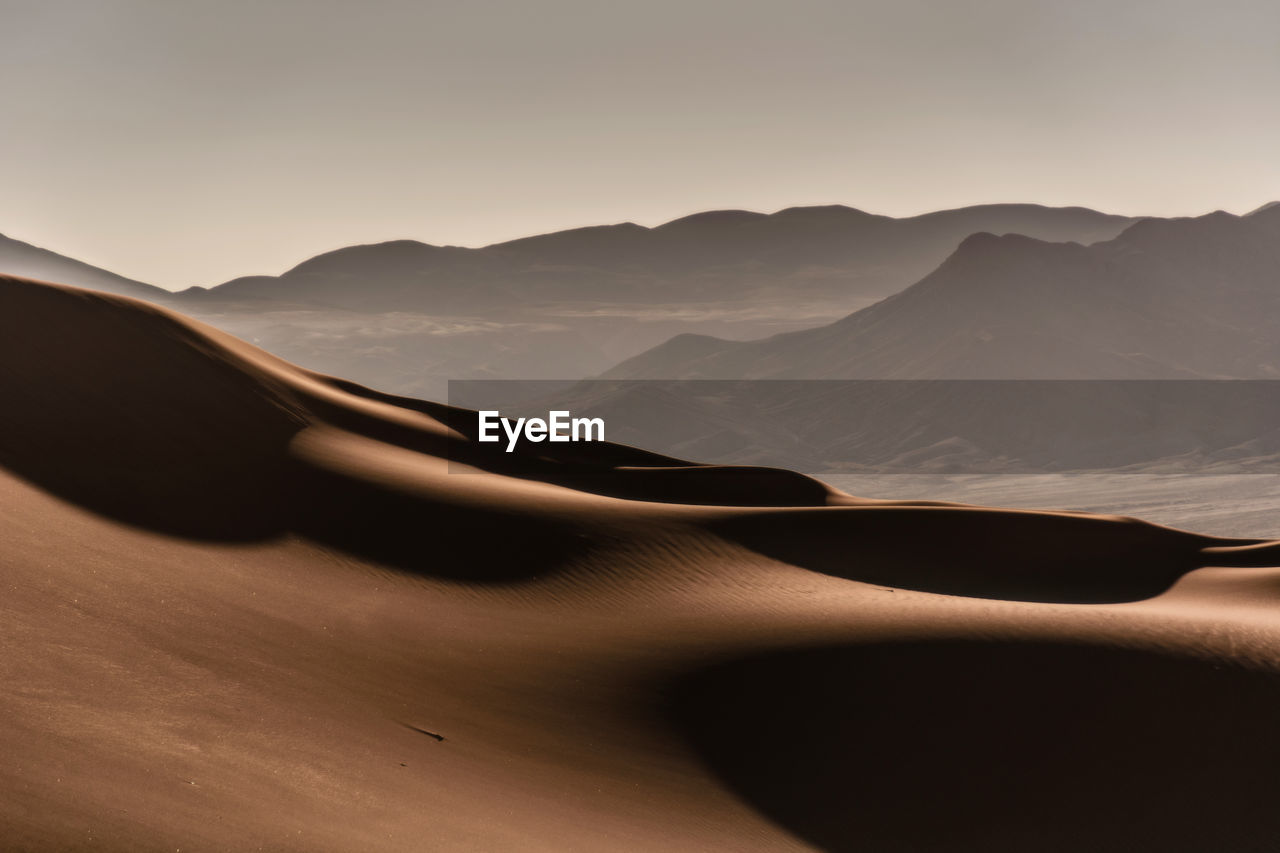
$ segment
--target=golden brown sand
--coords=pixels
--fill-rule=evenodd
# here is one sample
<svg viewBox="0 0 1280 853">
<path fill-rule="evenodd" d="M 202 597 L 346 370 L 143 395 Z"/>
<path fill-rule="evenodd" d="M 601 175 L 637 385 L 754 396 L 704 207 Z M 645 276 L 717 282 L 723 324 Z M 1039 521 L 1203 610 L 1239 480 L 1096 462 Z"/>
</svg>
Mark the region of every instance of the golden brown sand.
<svg viewBox="0 0 1280 853">
<path fill-rule="evenodd" d="M 0 847 L 18 850 L 690 850 L 1259 851 L 1280 849 L 1280 676 L 1278 547 L 1265 541 L 1213 539 L 1117 517 L 864 500 L 787 471 L 699 466 L 616 445 L 539 445 L 522 456 L 471 441 L 473 413 L 384 395 L 305 371 L 187 319 L 128 299 L 0 277 L 0 637 Z"/>
</svg>

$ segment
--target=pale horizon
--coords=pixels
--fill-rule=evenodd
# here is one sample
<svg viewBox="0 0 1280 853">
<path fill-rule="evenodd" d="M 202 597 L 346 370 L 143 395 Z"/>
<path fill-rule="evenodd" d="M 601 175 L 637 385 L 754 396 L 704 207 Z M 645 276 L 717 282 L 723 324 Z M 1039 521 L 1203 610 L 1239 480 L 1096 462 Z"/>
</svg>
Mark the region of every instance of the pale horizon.
<svg viewBox="0 0 1280 853">
<path fill-rule="evenodd" d="M 1190 216 L 1221 209 L 1240 214 L 1280 197 L 1280 167 L 1272 143 L 1280 134 L 1280 62 L 1270 36 L 1280 29 L 1280 6 L 1256 0 L 1232 0 L 1212 6 L 1181 0 L 1059 3 L 1004 0 L 653 2 L 634 7 L 567 0 L 487 5 L 391 1 L 317 6 L 300 0 L 175 4 L 136 0 L 48 3 L 0 0 L 6 50 L 0 54 L 0 113 L 16 129 L 0 138 L 1 233 L 174 291 L 256 274 L 277 274 L 318 253 L 353 244 L 408 238 L 441 245 L 477 246 L 569 228 L 629 221 L 649 226 L 707 209 L 759 210 L 837 203 L 894 216 L 1000 202 L 1086 207 L 1125 215 Z"/>
</svg>

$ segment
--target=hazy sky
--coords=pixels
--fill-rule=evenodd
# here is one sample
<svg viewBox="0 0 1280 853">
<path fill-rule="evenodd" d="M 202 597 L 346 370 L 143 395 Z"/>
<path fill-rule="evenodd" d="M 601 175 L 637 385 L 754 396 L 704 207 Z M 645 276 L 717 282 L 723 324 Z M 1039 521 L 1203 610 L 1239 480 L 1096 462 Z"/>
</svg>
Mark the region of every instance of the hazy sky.
<svg viewBox="0 0 1280 853">
<path fill-rule="evenodd" d="M 773 210 L 795 204 L 838 203 L 898 215 L 996 200 L 1081 204 L 1123 213 L 1195 214 L 1218 208 L 1241 212 L 1280 196 L 1280 8 L 1276 0 L 837 0 L 551 0 L 436 2 L 429 0 L 0 0 L 0 232 L 163 286 L 210 285 L 244 273 L 276 273 L 318 252 L 353 243 L 405 237 L 471 246 L 564 227 L 630 220 L 650 225 L 697 210 L 724 207 Z"/>
</svg>

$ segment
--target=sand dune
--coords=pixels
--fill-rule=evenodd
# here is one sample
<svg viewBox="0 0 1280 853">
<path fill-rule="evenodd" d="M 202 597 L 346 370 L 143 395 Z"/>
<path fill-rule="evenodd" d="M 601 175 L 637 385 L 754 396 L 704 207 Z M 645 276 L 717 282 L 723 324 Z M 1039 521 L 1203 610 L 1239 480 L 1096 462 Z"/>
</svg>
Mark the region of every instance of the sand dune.
<svg viewBox="0 0 1280 853">
<path fill-rule="evenodd" d="M 1280 583 L 1280 544 L 1208 537 L 1118 517 L 857 498 L 790 471 L 699 465 L 615 444 L 542 446 L 514 455 L 475 441 L 472 412 L 386 395 L 300 369 L 201 324 L 126 298 L 0 277 L 0 566 L 4 574 L 4 691 L 0 696 L 0 835 L 11 849 L 410 850 L 1273 850 L 1277 844 L 1274 717 L 1280 710 L 1280 625 L 1270 614 Z"/>
</svg>

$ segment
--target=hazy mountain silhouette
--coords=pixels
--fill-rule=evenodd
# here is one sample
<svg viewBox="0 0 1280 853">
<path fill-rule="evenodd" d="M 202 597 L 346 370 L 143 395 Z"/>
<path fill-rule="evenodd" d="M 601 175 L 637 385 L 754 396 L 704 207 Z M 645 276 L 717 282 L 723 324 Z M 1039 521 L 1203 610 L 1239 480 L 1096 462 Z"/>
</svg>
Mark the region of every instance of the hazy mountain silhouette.
<svg viewBox="0 0 1280 853">
<path fill-rule="evenodd" d="M 975 206 L 898 219 L 840 206 L 789 208 L 770 215 L 730 209 L 695 214 L 650 229 L 631 223 L 574 229 L 470 249 L 404 240 L 344 248 L 312 258 L 278 277 L 256 276 L 237 279 L 209 289 L 193 288 L 182 293 L 185 300 L 273 300 L 369 311 L 477 311 L 565 301 L 616 302 L 648 305 L 746 298 L 758 293 L 851 300 L 879 298 L 899 290 L 935 266 L 966 236 L 976 231 L 1015 232 L 1045 239 L 1089 242 L 1114 236 L 1134 220 L 1086 209 L 1012 204 Z"/>
<path fill-rule="evenodd" d="M 0 272 L 39 280 L 63 283 L 110 293 L 155 301 L 170 296 L 168 291 L 143 283 L 0 234 Z"/>
<path fill-rule="evenodd" d="M 840 206 L 790 208 L 770 215 L 732 210 L 698 213 L 652 228 L 629 224 L 573 229 L 473 249 L 431 245 L 407 240 L 344 248 L 309 259 L 281 276 L 249 276 L 209 289 L 193 288 L 176 295 L 18 243 L 5 244 L 0 271 L 135 296 L 173 306 L 297 363 L 404 394 L 444 397 L 448 378 L 576 378 L 595 374 L 678 335 L 691 333 L 740 340 L 817 327 L 897 292 L 937 266 L 966 236 L 976 231 L 1020 233 L 1043 239 L 1088 242 L 1115 236 L 1134 220 L 1085 209 L 1008 204 L 969 207 L 895 220 Z"/>
<path fill-rule="evenodd" d="M 937 265 L 967 235 L 978 230 L 1025 233 L 1049 239 L 1090 241 L 1114 236 L 1133 220 L 1081 208 L 1051 208 L 1035 205 L 985 205 L 897 219 L 838 206 L 790 208 L 770 215 L 733 210 L 698 213 L 650 229 L 630 223 L 566 230 L 473 249 L 400 240 L 345 248 L 313 257 L 280 276 L 249 276 L 210 289 L 194 288 L 175 295 L 172 305 L 297 363 L 404 394 L 442 397 L 449 378 L 572 378 L 593 375 L 684 332 L 741 340 L 820 326 L 900 290 Z"/>
<path fill-rule="evenodd" d="M 932 273 L 902 292 L 826 326 L 743 343 L 702 336 L 680 336 L 605 373 L 608 378 L 889 378 L 893 379 L 1104 378 L 1272 378 L 1280 376 L 1280 207 L 1268 206 L 1244 217 L 1218 212 L 1197 218 L 1141 220 L 1112 240 L 1091 244 L 1047 242 L 1019 235 L 973 234 Z"/>
</svg>

